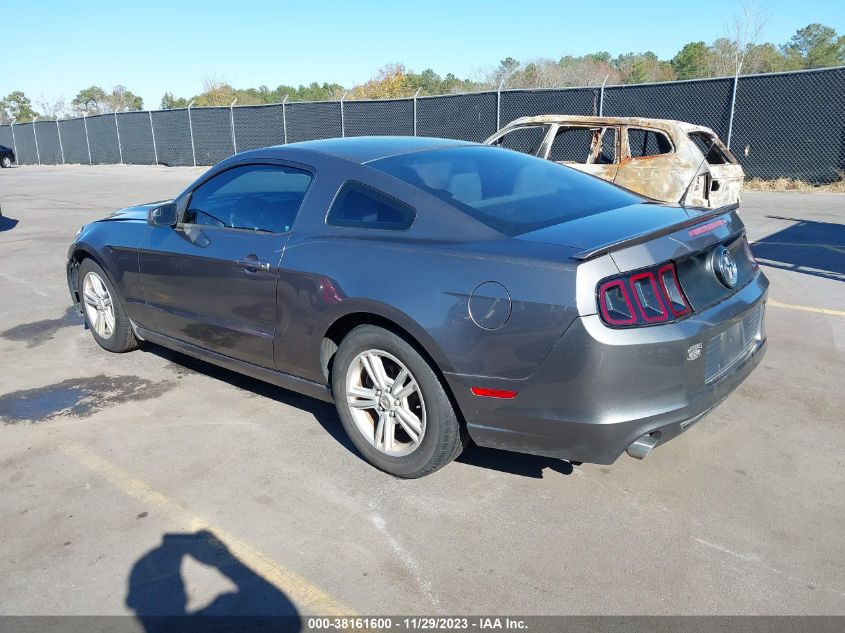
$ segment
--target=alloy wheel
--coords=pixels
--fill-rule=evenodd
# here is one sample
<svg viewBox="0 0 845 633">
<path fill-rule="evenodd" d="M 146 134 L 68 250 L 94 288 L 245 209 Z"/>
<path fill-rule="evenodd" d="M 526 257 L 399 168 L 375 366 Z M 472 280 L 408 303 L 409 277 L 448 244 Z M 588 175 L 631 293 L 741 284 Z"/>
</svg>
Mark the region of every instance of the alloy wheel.
<svg viewBox="0 0 845 633">
<path fill-rule="evenodd" d="M 424 437 L 426 428 L 426 410 L 423 395 L 416 380 L 404 363 L 392 355 L 382 350 L 370 349 L 360 353 L 353 359 L 347 371 L 345 400 L 358 430 L 376 449 L 388 455 L 400 457 L 410 454 L 418 448 Z"/>
<path fill-rule="evenodd" d="M 107 287 L 101 277 L 96 272 L 88 272 L 83 279 L 83 300 L 90 327 L 103 339 L 109 339 L 115 333 L 115 317 L 113 301 Z"/>
</svg>

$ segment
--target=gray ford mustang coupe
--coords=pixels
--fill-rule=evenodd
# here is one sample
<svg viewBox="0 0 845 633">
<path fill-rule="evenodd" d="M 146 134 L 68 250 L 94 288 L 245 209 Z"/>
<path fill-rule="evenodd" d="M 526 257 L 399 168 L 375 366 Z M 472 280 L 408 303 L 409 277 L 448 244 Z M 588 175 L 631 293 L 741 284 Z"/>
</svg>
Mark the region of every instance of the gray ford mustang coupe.
<svg viewBox="0 0 845 633">
<path fill-rule="evenodd" d="M 70 248 L 67 269 L 70 292 L 98 344 L 111 352 L 125 352 L 149 341 L 335 404 L 344 428 L 361 454 L 376 467 L 400 477 L 421 477 L 454 460 L 471 438 L 479 445 L 607 465 L 625 451 L 637 459 L 688 428 L 734 390 L 761 360 L 766 342 L 763 320 L 768 283 L 750 252 L 743 225 L 734 207 L 708 210 L 658 204 L 574 169 L 513 151 L 464 142 L 416 137 L 362 137 L 305 142 L 244 152 L 220 162 L 171 201 L 126 208 L 81 228 Z"/>
</svg>

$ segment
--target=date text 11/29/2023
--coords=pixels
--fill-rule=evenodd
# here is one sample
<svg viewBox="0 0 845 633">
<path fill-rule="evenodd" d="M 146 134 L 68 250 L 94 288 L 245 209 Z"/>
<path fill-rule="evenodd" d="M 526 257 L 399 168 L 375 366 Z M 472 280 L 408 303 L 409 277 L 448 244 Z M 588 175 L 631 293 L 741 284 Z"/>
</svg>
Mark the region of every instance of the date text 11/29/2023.
<svg viewBox="0 0 845 633">
<path fill-rule="evenodd" d="M 331 630 L 340 631 L 356 631 L 360 630 L 379 631 L 421 631 L 482 630 L 513 630 L 528 631 L 528 625 L 524 619 L 508 617 L 485 616 L 463 617 L 431 617 L 421 616 L 396 618 L 384 616 L 367 617 L 363 616 L 354 617 L 312 617 L 307 619 L 307 631 Z"/>
</svg>

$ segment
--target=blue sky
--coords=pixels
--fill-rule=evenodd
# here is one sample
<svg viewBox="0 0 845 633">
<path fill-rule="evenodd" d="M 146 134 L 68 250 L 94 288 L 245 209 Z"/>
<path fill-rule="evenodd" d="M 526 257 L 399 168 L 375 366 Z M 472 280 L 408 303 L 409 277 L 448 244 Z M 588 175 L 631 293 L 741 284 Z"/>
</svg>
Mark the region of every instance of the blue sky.
<svg viewBox="0 0 845 633">
<path fill-rule="evenodd" d="M 55 1 L 20 4 L 2 8 L 4 53 L 0 58 L 0 98 L 13 90 L 22 90 L 34 101 L 63 97 L 69 102 L 80 89 L 95 84 L 107 89 L 121 83 L 144 98 L 146 107 L 157 107 L 165 90 L 186 97 L 201 91 L 203 77 L 214 77 L 241 87 L 329 81 L 349 85 L 365 80 L 387 62 L 402 62 L 415 72 L 430 67 L 442 74 L 453 72 L 463 78 L 508 56 L 522 60 L 606 50 L 613 54 L 651 49 L 662 58 L 669 58 L 686 42 L 696 40 L 709 42 L 724 34 L 729 17 L 740 10 L 738 0 L 711 0 L 707 2 L 660 0 L 577 2 L 562 0 L 450 0 L 380 1 L 280 0 L 276 1 L 216 0 Z M 761 38 L 778 44 L 809 22 L 821 22 L 845 33 L 845 11 L 841 0 L 772 0 L 763 4 L 771 16 Z"/>
</svg>

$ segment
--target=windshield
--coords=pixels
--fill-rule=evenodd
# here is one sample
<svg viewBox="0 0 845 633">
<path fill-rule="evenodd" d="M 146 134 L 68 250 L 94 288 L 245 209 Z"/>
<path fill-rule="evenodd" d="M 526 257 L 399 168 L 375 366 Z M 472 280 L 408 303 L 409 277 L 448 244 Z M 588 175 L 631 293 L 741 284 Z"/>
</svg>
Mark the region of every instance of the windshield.
<svg viewBox="0 0 845 633">
<path fill-rule="evenodd" d="M 562 165 L 513 151 L 484 146 L 464 146 L 404 154 L 373 161 L 369 165 L 433 194 L 494 229 L 511 237 L 601 212 L 642 202 L 643 198 L 591 176 Z"/>
</svg>

